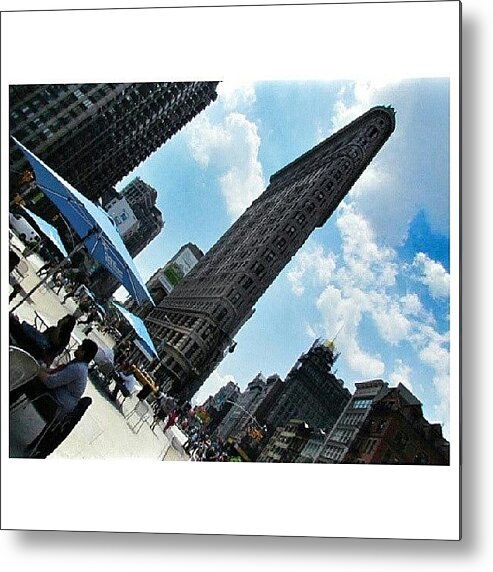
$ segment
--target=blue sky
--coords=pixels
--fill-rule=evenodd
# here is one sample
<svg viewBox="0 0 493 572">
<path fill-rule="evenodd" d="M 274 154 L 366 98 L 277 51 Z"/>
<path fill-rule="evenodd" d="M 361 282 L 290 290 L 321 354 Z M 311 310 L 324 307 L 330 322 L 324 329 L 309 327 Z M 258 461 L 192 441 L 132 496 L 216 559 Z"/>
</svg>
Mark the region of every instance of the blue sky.
<svg viewBox="0 0 493 572">
<path fill-rule="evenodd" d="M 244 389 L 259 371 L 267 375 L 277 373 L 284 377 L 302 352 L 306 351 L 316 337 L 332 338 L 339 332 L 335 343 L 341 354 L 336 364 L 337 374 L 351 391 L 355 382 L 380 378 L 394 385 L 402 381 L 422 401 L 426 418 L 443 424 L 448 435 L 449 369 L 449 88 L 447 79 L 422 79 L 390 83 L 354 82 L 269 82 L 236 84 L 221 82 L 218 99 L 121 182 L 119 190 L 137 175 L 158 190 L 158 203 L 166 222 L 162 232 L 135 260 L 145 280 L 172 257 L 184 243 L 192 241 L 206 252 L 267 185 L 270 175 L 374 105 L 392 105 L 396 111 L 396 131 L 323 228 L 318 228 L 257 304 L 255 314 L 236 336 L 237 350 L 227 356 L 195 397 L 200 403 L 232 378 Z"/>
</svg>

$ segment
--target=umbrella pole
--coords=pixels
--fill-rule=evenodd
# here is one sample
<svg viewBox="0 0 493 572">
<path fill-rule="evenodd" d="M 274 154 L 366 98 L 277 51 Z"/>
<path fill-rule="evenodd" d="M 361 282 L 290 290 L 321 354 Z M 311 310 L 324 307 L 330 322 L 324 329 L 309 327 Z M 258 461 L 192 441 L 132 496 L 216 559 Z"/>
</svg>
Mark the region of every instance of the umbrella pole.
<svg viewBox="0 0 493 572">
<path fill-rule="evenodd" d="M 9 312 L 13 312 L 21 305 L 37 290 L 44 284 L 46 283 L 48 279 L 52 276 L 65 265 L 70 262 L 70 257 L 78 251 L 84 246 L 84 241 L 82 241 L 76 245 L 74 249 L 68 254 L 67 258 L 64 259 L 58 264 L 50 271 L 46 275 L 41 281 L 28 292 L 22 298 Z"/>
</svg>

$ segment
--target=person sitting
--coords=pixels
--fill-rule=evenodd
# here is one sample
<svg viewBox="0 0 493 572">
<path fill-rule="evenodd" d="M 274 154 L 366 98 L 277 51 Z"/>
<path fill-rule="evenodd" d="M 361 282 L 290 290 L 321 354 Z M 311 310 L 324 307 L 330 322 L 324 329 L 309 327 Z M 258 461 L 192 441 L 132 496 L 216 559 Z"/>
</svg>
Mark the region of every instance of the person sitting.
<svg viewBox="0 0 493 572">
<path fill-rule="evenodd" d="M 120 366 L 120 371 L 116 371 L 115 383 L 115 387 L 113 391 L 110 396 L 112 401 L 116 401 L 119 391 L 125 398 L 130 396 L 136 386 L 137 382 L 135 377 L 133 374 L 131 364 L 125 363 Z"/>
<path fill-rule="evenodd" d="M 23 349 L 29 352 L 34 358 L 48 366 L 53 362 L 53 360 L 65 350 L 69 344 L 71 335 L 76 323 L 75 318 L 69 314 L 59 320 L 55 326 L 50 327 L 42 333 L 33 326 L 25 321 L 21 323 L 17 317 L 12 314 L 9 319 L 10 332 L 17 344 Z"/>
<path fill-rule="evenodd" d="M 36 400 L 34 405 L 46 422 L 50 422 L 58 412 L 69 413 L 74 410 L 86 389 L 89 363 L 94 359 L 98 349 L 97 343 L 89 339 L 84 339 L 74 353 L 74 359 L 67 364 L 54 369 L 42 369 L 35 378 L 22 386 L 23 393 L 27 395 L 29 399 Z M 39 443 L 43 431 L 26 447 L 28 451 L 34 449 Z"/>
</svg>

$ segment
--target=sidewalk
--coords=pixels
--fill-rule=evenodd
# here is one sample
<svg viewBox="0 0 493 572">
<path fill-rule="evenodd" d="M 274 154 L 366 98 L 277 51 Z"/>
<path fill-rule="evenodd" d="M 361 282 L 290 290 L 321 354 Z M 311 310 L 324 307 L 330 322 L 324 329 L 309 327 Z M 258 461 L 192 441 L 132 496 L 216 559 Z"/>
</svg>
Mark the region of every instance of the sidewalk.
<svg viewBox="0 0 493 572">
<path fill-rule="evenodd" d="M 164 434 L 160 426 L 150 430 L 150 420 L 140 423 L 140 417 L 133 410 L 139 401 L 135 396 L 128 397 L 121 408 L 109 399 L 107 390 L 98 386 L 89 377 L 85 395 L 92 397 L 92 403 L 80 421 L 67 438 L 48 458 L 81 459 L 115 459 L 134 458 L 164 460 L 189 460 L 180 445 L 182 438 L 176 428 L 171 428 Z M 34 293 L 31 300 L 25 302 L 15 311 L 19 318 L 34 324 L 35 310 L 50 325 L 55 324 L 59 318 L 76 310 L 72 299 L 62 306 L 63 289 L 59 297 L 45 285 Z M 10 457 L 18 457 L 23 455 L 24 447 L 43 428 L 43 422 L 32 406 L 11 415 L 10 432 Z M 28 258 L 29 272 L 22 282 L 22 286 L 25 291 L 30 289 L 39 282 L 36 274 L 43 261 L 34 254 Z M 109 336 L 101 333 L 95 327 L 88 337 L 82 331 L 82 327 L 76 326 L 73 333 L 75 338 L 79 340 L 89 337 L 101 345 L 112 347 L 115 341 Z M 11 305 L 15 305 L 21 298 L 17 297 Z"/>
</svg>

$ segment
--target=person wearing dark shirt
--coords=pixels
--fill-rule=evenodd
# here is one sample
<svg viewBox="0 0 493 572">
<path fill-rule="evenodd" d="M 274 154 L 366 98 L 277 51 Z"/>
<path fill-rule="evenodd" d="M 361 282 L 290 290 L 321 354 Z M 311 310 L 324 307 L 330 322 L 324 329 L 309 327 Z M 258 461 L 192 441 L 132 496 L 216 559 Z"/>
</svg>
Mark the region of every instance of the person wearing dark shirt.
<svg viewBox="0 0 493 572">
<path fill-rule="evenodd" d="M 66 349 L 69 344 L 71 335 L 76 323 L 75 318 L 70 313 L 59 320 L 56 326 L 50 327 L 42 333 L 33 326 L 25 321 L 21 323 L 17 317 L 12 314 L 9 318 L 10 333 L 13 337 L 17 345 L 29 353 L 39 361 L 43 362 L 47 366 L 51 365 L 54 359 Z"/>
</svg>

